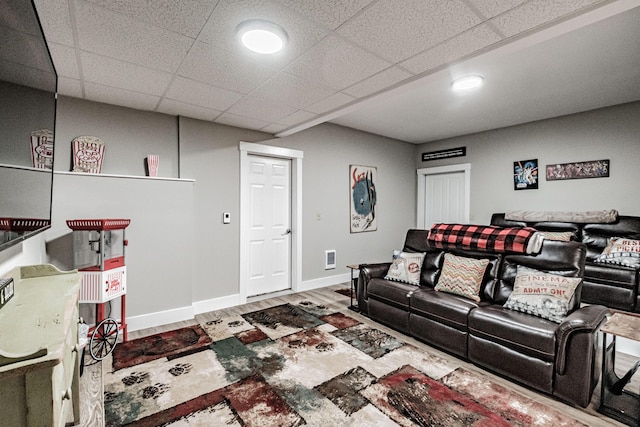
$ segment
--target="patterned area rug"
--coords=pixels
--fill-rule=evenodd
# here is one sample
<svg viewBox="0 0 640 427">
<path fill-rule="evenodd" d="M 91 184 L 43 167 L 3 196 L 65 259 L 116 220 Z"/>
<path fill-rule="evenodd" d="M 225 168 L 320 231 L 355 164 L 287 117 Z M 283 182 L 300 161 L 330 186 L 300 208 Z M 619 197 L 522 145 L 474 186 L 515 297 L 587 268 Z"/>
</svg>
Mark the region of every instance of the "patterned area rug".
<svg viewBox="0 0 640 427">
<path fill-rule="evenodd" d="M 107 426 L 186 426 L 526 426 L 585 426 L 561 412 L 493 382 L 483 375 L 450 366 L 445 359 L 415 347 L 346 315 L 309 301 L 302 301 L 297 304 L 286 304 L 242 315 L 208 322 L 186 331 L 180 330 L 135 340 L 116 347 L 113 360 L 114 371 L 105 374 L 105 413 Z"/>
</svg>

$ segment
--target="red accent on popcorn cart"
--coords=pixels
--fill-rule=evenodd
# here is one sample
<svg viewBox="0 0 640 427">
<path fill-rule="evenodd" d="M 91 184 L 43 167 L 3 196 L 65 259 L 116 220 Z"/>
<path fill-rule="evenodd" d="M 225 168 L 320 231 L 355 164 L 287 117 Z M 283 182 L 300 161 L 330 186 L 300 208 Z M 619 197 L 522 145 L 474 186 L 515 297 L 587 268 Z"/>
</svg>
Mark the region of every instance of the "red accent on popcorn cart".
<svg viewBox="0 0 640 427">
<path fill-rule="evenodd" d="M 81 274 L 80 303 L 96 303 L 96 325 L 93 329 L 92 344 L 96 333 L 106 335 L 100 337 L 105 348 L 99 348 L 94 356 L 94 349 L 90 349 L 93 357 L 98 359 L 102 358 L 111 352 L 116 342 L 109 343 L 109 335 L 114 329 L 123 331 L 123 339 L 126 343 L 128 337 L 126 319 L 126 281 L 125 248 L 128 243 L 125 237 L 125 230 L 130 223 L 130 219 L 77 219 L 67 221 L 67 226 L 73 230 L 73 241 L 74 265 Z M 118 297 L 121 297 L 121 319 L 116 328 L 106 322 L 104 304 Z M 96 330 L 103 325 L 106 330 Z"/>
</svg>

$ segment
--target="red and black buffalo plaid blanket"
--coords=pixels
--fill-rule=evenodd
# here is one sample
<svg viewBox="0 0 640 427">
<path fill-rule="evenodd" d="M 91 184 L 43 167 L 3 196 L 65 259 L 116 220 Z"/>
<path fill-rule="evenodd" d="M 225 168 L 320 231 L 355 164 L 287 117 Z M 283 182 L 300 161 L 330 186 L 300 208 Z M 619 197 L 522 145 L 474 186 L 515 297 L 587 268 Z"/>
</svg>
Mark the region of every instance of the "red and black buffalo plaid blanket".
<svg viewBox="0 0 640 427">
<path fill-rule="evenodd" d="M 432 226 L 427 238 L 428 244 L 437 248 L 446 249 L 465 249 L 489 252 L 539 253 L 544 237 L 534 229 L 529 227 L 500 227 L 479 225 L 445 224 L 440 223 Z"/>
</svg>

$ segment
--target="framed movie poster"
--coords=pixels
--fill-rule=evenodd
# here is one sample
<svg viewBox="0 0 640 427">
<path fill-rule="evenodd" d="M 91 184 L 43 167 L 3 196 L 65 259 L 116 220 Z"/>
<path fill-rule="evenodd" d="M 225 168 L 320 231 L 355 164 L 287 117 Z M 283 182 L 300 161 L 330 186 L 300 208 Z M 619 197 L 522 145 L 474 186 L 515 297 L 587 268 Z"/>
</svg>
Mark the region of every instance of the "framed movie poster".
<svg viewBox="0 0 640 427">
<path fill-rule="evenodd" d="M 357 233 L 377 230 L 377 224 L 376 207 L 377 199 L 375 183 L 377 179 L 377 168 L 368 166 L 350 165 L 350 229 L 351 233 Z"/>
<path fill-rule="evenodd" d="M 546 181 L 575 179 L 594 178 L 609 177 L 610 169 L 610 163 L 608 159 L 604 160 L 600 160 L 546 165 Z"/>
<path fill-rule="evenodd" d="M 538 189 L 538 159 L 531 159 L 529 160 L 515 161 L 513 170 L 514 178 L 514 190 Z"/>
</svg>

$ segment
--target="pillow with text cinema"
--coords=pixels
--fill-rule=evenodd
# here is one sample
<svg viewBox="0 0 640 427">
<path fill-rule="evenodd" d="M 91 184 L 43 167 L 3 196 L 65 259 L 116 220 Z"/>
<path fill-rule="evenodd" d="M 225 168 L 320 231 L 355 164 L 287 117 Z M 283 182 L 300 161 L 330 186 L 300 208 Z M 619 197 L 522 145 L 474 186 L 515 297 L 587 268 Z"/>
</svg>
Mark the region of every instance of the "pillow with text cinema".
<svg viewBox="0 0 640 427">
<path fill-rule="evenodd" d="M 640 267 L 640 240 L 636 240 L 619 237 L 611 237 L 606 247 L 600 255 L 594 259 L 595 262 L 621 265 L 635 268 Z"/>
<path fill-rule="evenodd" d="M 447 252 L 444 257 L 444 261 L 441 273 L 437 283 L 434 289 L 440 291 L 462 296 L 478 302 L 480 301 L 480 290 L 486 268 L 489 263 L 489 259 L 478 259 L 461 257 Z"/>
<path fill-rule="evenodd" d="M 392 263 L 384 279 L 406 283 L 417 286 L 420 285 L 420 275 L 425 253 L 411 253 L 396 250 L 394 251 Z"/>
<path fill-rule="evenodd" d="M 569 304 L 577 287 L 583 279 L 572 277 L 565 277 L 519 266 L 514 284 L 514 288 L 504 305 L 505 308 L 529 314 L 559 323 L 563 321 L 569 313 Z"/>
</svg>

